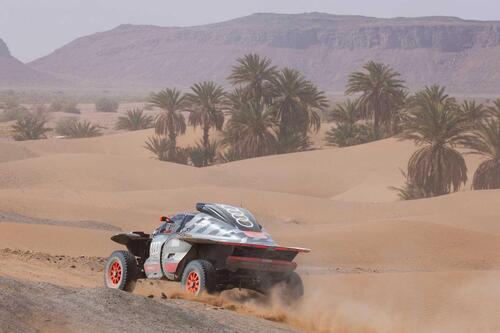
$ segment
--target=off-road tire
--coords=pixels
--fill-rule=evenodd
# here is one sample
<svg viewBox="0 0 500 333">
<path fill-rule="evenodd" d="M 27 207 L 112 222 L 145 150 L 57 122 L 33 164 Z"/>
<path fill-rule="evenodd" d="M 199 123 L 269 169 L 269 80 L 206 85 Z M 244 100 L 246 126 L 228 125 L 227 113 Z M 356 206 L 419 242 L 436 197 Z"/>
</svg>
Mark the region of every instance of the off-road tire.
<svg viewBox="0 0 500 333">
<path fill-rule="evenodd" d="M 278 292 L 281 299 L 284 303 L 289 305 L 296 302 L 301 299 L 304 293 L 304 289 L 302 280 L 300 276 L 296 272 L 292 272 L 287 275 L 285 279 L 280 283 L 279 282 L 279 287 Z"/>
<path fill-rule="evenodd" d="M 134 290 L 136 282 L 139 276 L 139 271 L 136 259 L 134 255 L 127 251 L 114 251 L 108 259 L 105 265 L 104 274 L 104 278 L 105 286 L 109 288 L 122 290 L 124 291 L 131 292 Z"/>
<path fill-rule="evenodd" d="M 197 296 L 204 292 L 211 294 L 216 292 L 216 283 L 215 270 L 213 266 L 209 261 L 203 260 L 194 260 L 190 262 L 184 269 L 181 281 L 181 288 L 189 293 Z"/>
</svg>

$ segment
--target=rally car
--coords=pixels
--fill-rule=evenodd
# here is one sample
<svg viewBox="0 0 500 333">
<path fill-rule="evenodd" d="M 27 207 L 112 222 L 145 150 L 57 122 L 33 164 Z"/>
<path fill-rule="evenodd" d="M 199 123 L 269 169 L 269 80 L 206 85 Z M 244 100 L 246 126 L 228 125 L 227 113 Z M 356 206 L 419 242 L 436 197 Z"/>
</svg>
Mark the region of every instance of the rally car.
<svg viewBox="0 0 500 333">
<path fill-rule="evenodd" d="M 112 240 L 127 247 L 128 251 L 116 251 L 111 254 L 105 266 L 105 286 L 132 292 L 138 279 L 163 279 L 180 282 L 183 289 L 190 293 L 197 295 L 203 292 L 214 293 L 234 288 L 244 288 L 267 294 L 274 286 L 279 285 L 285 300 L 292 302 L 303 296 L 303 285 L 300 276 L 295 272 L 296 264 L 293 260 L 299 252 L 309 252 L 309 249 L 278 246 L 250 212 L 243 208 L 222 204 L 197 203 L 195 213 L 184 213 L 169 217 L 161 216 L 161 224 L 151 235 L 138 231 L 114 235 Z"/>
</svg>

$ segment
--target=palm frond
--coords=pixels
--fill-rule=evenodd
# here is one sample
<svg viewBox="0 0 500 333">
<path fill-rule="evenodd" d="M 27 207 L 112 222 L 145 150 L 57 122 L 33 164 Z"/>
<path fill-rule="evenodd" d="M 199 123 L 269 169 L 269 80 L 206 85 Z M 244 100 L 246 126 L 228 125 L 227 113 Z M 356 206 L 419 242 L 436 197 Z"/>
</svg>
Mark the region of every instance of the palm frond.
<svg viewBox="0 0 500 333">
<path fill-rule="evenodd" d="M 247 54 L 237 60 L 237 65 L 232 68 L 231 74 L 227 79 L 234 85 L 242 86 L 244 91 L 252 98 L 259 101 L 267 94 L 265 87 L 268 84 L 273 80 L 277 73 L 276 67 L 271 65 L 272 63 L 270 59 L 266 57 L 262 57 L 256 54 Z"/>
<path fill-rule="evenodd" d="M 13 137 L 16 141 L 33 140 L 44 138 L 46 133 L 52 130 L 52 129 L 45 127 L 48 122 L 48 118 L 45 113 L 41 112 L 28 112 L 18 119 L 15 124 L 11 125 L 14 133 Z"/>
<path fill-rule="evenodd" d="M 145 115 L 143 109 L 134 108 L 136 109 L 126 111 L 126 116 L 120 116 L 117 121 L 115 128 L 117 130 L 126 130 L 133 131 L 145 129 L 153 127 L 153 117 L 149 115 Z"/>
<path fill-rule="evenodd" d="M 155 120 L 155 135 L 168 135 L 170 140 L 175 143 L 177 136 L 186 132 L 186 122 L 184 117 L 181 112 L 187 109 L 187 101 L 185 95 L 184 96 L 180 90 L 168 88 L 157 93 L 153 93 L 150 98 L 149 105 L 161 109 L 161 111 L 157 116 Z"/>
<path fill-rule="evenodd" d="M 353 72 L 349 77 L 346 92 L 347 95 L 359 94 L 360 102 L 367 110 L 367 115 L 372 115 L 375 128 L 377 131 L 380 123 L 386 123 L 391 121 L 391 117 L 397 109 L 401 107 L 406 96 L 406 89 L 404 80 L 400 79 L 401 75 L 396 71 L 387 65 L 370 61 L 363 66 L 363 71 Z"/>
<path fill-rule="evenodd" d="M 240 109 L 233 109 L 230 113 L 230 118 L 227 124 L 222 144 L 231 147 L 230 149 L 243 158 L 249 158 L 267 155 L 273 153 L 276 146 L 277 139 L 276 134 L 277 128 L 273 113 L 262 103 L 254 101 L 243 104 Z"/>
<path fill-rule="evenodd" d="M 500 189 L 500 119 L 489 119 L 479 125 L 474 133 L 472 138 L 465 142 L 466 147 L 470 148 L 472 153 L 484 156 L 486 160 L 482 162 L 474 174 L 472 187 L 477 190 L 484 189 Z"/>
</svg>

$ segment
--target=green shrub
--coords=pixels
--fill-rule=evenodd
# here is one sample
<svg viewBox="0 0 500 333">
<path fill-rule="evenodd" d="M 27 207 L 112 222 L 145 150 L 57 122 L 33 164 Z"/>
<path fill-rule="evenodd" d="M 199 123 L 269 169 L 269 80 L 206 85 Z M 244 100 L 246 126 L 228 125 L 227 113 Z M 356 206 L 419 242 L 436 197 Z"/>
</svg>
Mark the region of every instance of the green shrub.
<svg viewBox="0 0 500 333">
<path fill-rule="evenodd" d="M 75 114 L 80 114 L 81 112 L 79 108 L 78 110 L 77 103 L 77 102 L 67 99 L 59 99 L 57 100 L 52 102 L 49 107 L 49 110 L 53 112 L 61 112 Z"/>
<path fill-rule="evenodd" d="M 91 123 L 87 121 L 81 121 L 74 117 L 66 117 L 60 119 L 56 124 L 55 130 L 57 134 L 70 138 L 85 138 L 98 136 L 102 135 L 100 126 Z"/>
<path fill-rule="evenodd" d="M 420 199 L 428 197 L 425 190 L 421 187 L 411 181 L 405 172 L 401 171 L 402 174 L 405 180 L 405 184 L 400 187 L 388 187 L 392 190 L 397 191 L 398 195 L 401 200 L 413 200 Z"/>
<path fill-rule="evenodd" d="M 28 115 L 29 113 L 28 109 L 27 109 L 19 103 L 17 98 L 13 96 L 5 96 L 0 103 L 0 108 L 3 112 L 0 112 L 0 122 L 5 122 L 18 120 Z"/>
<path fill-rule="evenodd" d="M 307 135 L 297 132 L 287 131 L 285 135 L 283 135 L 278 131 L 278 140 L 276 150 L 277 154 L 283 154 L 304 151 L 311 149 L 312 143 L 310 139 Z"/>
<path fill-rule="evenodd" d="M 68 136 L 71 138 L 85 138 L 98 136 L 102 135 L 100 126 L 93 124 L 87 121 L 76 121 L 70 128 L 70 132 Z"/>
<path fill-rule="evenodd" d="M 56 134 L 63 136 L 70 136 L 72 132 L 72 128 L 78 121 L 79 120 L 75 117 L 63 117 L 56 122 L 55 131 Z"/>
<path fill-rule="evenodd" d="M 195 146 L 186 148 L 189 159 L 192 165 L 196 167 L 204 167 L 205 156 L 208 165 L 214 164 L 216 161 L 219 144 L 215 139 L 209 142 L 207 149 L 203 146 L 202 142 L 197 143 Z"/>
<path fill-rule="evenodd" d="M 149 137 L 145 143 L 145 148 L 156 156 L 158 160 L 188 165 L 187 150 L 174 146 L 176 145 L 172 141 L 165 137 L 154 135 L 156 136 Z"/>
<path fill-rule="evenodd" d="M 97 112 L 103 112 L 108 113 L 117 112 L 119 105 L 120 104 L 116 101 L 108 98 L 99 98 L 95 103 L 95 107 Z"/>
<path fill-rule="evenodd" d="M 249 157 L 243 157 L 234 147 L 230 146 L 230 147 L 218 153 L 217 158 L 217 160 L 221 162 L 222 163 L 227 163 L 244 159 Z"/>
<path fill-rule="evenodd" d="M 16 108 L 14 108 L 4 109 L 0 114 L 0 122 L 5 122 L 18 120 L 26 116 L 30 113 L 25 107 L 20 106 Z"/>
<path fill-rule="evenodd" d="M 153 117 L 149 115 L 145 115 L 142 109 L 136 109 L 131 110 L 127 111 L 126 116 L 120 116 L 115 126 L 115 130 L 127 130 L 132 131 L 145 129 L 153 127 Z"/>
<path fill-rule="evenodd" d="M 374 127 L 371 122 L 366 124 L 356 123 L 353 124 L 349 123 L 338 122 L 336 127 L 333 127 L 326 132 L 325 139 L 326 144 L 330 146 L 345 147 L 362 144 L 379 140 L 391 136 L 385 125 L 381 125 L 378 131 L 375 131 Z"/>
<path fill-rule="evenodd" d="M 52 130 L 46 127 L 47 121 L 48 123 L 48 118 L 45 113 L 39 112 L 28 112 L 28 113 L 19 118 L 13 126 L 12 124 L 12 128 L 14 132 L 13 136 L 14 140 L 18 141 L 31 140 L 46 138 L 45 132 L 46 133 Z"/>
</svg>

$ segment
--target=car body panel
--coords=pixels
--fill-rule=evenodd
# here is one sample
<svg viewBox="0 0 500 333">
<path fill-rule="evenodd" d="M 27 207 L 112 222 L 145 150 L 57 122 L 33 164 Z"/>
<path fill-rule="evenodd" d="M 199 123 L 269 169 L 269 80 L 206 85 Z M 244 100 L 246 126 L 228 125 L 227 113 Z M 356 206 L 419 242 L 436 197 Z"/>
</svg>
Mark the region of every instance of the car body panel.
<svg viewBox="0 0 500 333">
<path fill-rule="evenodd" d="M 137 257 L 146 277 L 152 279 L 160 279 L 177 280 L 181 277 L 183 268 L 188 261 L 200 257 L 210 259 L 218 270 L 224 270 L 228 272 L 245 271 L 253 271 L 289 273 L 297 267 L 293 260 L 298 252 L 310 252 L 308 248 L 284 247 L 277 244 L 270 235 L 257 221 L 250 212 L 243 208 L 222 204 L 214 204 L 200 203 L 196 205 L 198 212 L 177 214 L 170 219 L 162 218 L 163 223 L 150 235 L 140 232 L 116 235 L 111 238 L 118 243 L 125 245 Z"/>
</svg>

